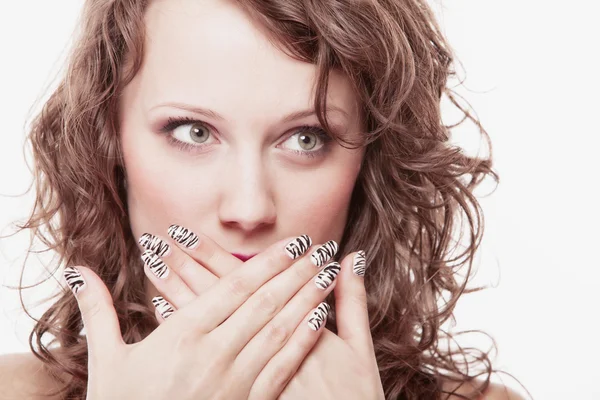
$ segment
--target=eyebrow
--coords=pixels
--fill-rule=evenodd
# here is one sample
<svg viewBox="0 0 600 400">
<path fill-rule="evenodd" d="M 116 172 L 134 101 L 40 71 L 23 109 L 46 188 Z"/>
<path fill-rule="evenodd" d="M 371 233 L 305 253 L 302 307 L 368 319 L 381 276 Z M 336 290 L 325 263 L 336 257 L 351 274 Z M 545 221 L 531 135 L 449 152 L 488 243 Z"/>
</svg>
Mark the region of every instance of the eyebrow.
<svg viewBox="0 0 600 400">
<path fill-rule="evenodd" d="M 225 121 L 225 118 L 219 114 L 209 109 L 189 105 L 184 103 L 171 102 L 169 103 L 160 104 L 150 109 L 161 107 L 172 107 L 181 109 L 198 114 L 206 116 L 219 121 Z M 285 123 L 293 121 L 317 114 L 313 108 L 304 110 L 293 112 L 285 116 L 281 121 Z M 348 114 L 341 108 L 334 106 L 327 106 L 326 113 L 335 112 L 341 113 L 343 115 L 348 118 Z"/>
</svg>

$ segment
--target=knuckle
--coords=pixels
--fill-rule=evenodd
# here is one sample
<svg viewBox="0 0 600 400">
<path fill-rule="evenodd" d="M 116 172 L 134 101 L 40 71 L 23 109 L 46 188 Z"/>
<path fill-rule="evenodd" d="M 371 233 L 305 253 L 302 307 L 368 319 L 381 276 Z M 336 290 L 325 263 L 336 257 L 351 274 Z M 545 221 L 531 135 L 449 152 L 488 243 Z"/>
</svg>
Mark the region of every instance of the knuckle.
<svg viewBox="0 0 600 400">
<path fill-rule="evenodd" d="M 305 282 L 314 275 L 308 273 L 308 268 L 306 268 L 306 265 L 295 265 L 292 267 L 293 275 L 294 273 L 294 278 L 298 280 L 298 281 Z M 316 271 L 312 271 L 310 272 L 314 272 Z M 300 267 L 305 267 L 303 268 Z"/>
<path fill-rule="evenodd" d="M 256 305 L 256 309 L 267 315 L 273 315 L 277 312 L 278 306 L 277 301 L 274 295 L 269 291 L 264 290 L 257 295 Z"/>
<path fill-rule="evenodd" d="M 102 307 L 99 301 L 93 300 L 88 302 L 84 302 L 81 306 L 81 311 L 82 315 L 84 315 L 86 319 L 91 319 L 95 318 L 97 314 L 101 312 Z"/>
<path fill-rule="evenodd" d="M 215 248 L 211 246 L 211 248 L 207 248 L 205 251 L 207 261 L 208 259 L 208 264 L 213 265 L 219 265 L 221 261 L 219 252 Z"/>
<path fill-rule="evenodd" d="M 289 330 L 283 326 L 272 323 L 266 326 L 264 336 L 265 341 L 271 346 L 275 345 L 278 346 L 283 346 L 290 334 Z"/>
<path fill-rule="evenodd" d="M 214 334 L 209 334 L 204 337 L 203 341 L 207 344 L 207 348 L 212 349 L 213 354 L 219 354 L 219 359 L 227 354 L 231 353 L 231 347 L 229 341 L 223 340 L 223 338 L 218 336 Z"/>
<path fill-rule="evenodd" d="M 169 296 L 174 299 L 180 299 L 183 297 L 184 291 L 185 288 L 183 284 L 177 284 L 173 285 L 170 286 L 172 286 L 170 290 L 169 291 Z"/>
<path fill-rule="evenodd" d="M 289 380 L 291 376 L 290 372 L 287 367 L 283 366 L 279 366 L 272 369 L 270 378 L 269 383 L 269 389 L 276 393 L 281 393 Z"/>
<path fill-rule="evenodd" d="M 196 345 L 198 341 L 198 335 L 196 331 L 191 329 L 189 330 L 186 329 L 178 334 L 174 339 L 175 343 L 175 348 L 179 351 L 183 352 L 188 351 Z"/>
<path fill-rule="evenodd" d="M 233 296 L 238 297 L 248 297 L 251 293 L 248 282 L 244 278 L 240 276 L 232 276 L 231 278 L 226 280 L 227 289 Z"/>
<path fill-rule="evenodd" d="M 315 338 L 317 336 L 313 334 L 301 334 L 291 340 L 294 340 L 293 347 L 294 345 L 294 354 L 302 355 L 308 353 L 312 347 L 314 347 L 316 340 Z M 304 329 L 303 332 L 307 332 Z"/>
<path fill-rule="evenodd" d="M 181 274 L 192 266 L 192 264 L 190 260 L 188 259 L 184 260 L 179 264 L 178 271 L 176 271 L 180 274 Z"/>
<path fill-rule="evenodd" d="M 312 305 L 316 299 L 321 297 L 317 296 L 322 296 L 320 292 L 313 290 L 314 283 L 308 282 L 300 289 L 290 301 L 290 303 L 293 302 L 293 304 L 299 305 L 303 307 L 308 307 L 308 305 Z"/>
<path fill-rule="evenodd" d="M 282 265 L 280 257 L 277 254 L 269 253 L 263 263 L 263 267 L 268 270 L 280 270 Z"/>
<path fill-rule="evenodd" d="M 350 298 L 355 307 L 359 307 L 361 311 L 367 312 L 368 310 L 366 293 L 363 292 L 352 294 Z"/>
</svg>

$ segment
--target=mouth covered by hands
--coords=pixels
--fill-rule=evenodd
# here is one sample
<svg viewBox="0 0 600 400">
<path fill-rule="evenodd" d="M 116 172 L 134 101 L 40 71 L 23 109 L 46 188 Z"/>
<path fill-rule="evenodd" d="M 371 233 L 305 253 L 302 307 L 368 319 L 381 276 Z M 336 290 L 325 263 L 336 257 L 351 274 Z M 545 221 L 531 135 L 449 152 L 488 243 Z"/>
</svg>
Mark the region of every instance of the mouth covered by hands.
<svg viewBox="0 0 600 400">
<path fill-rule="evenodd" d="M 323 330 L 329 307 L 321 302 L 309 316 L 294 314 L 290 305 L 293 301 L 303 303 L 311 294 L 302 288 L 315 272 L 314 259 L 321 268 L 326 261 L 324 252 L 312 258 L 304 256 L 311 245 L 310 237 L 304 235 L 277 242 L 255 257 L 252 268 L 237 268 L 169 316 L 167 320 L 142 340 L 133 344 L 125 343 L 121 334 L 119 319 L 108 288 L 93 270 L 86 266 L 66 267 L 63 276 L 77 301 L 86 332 L 88 356 L 87 399 L 128 398 L 175 398 L 184 400 L 215 399 L 265 399 L 277 397 L 279 388 L 260 378 L 276 360 L 286 356 L 285 370 L 272 371 L 280 378 L 285 376 L 283 372 L 296 370 Z M 146 272 L 166 282 L 178 282 L 179 277 L 159 258 L 143 253 Z M 176 288 L 173 298 L 183 301 L 185 292 L 182 285 Z M 169 252 L 166 248 L 158 251 L 165 257 Z M 173 256 L 178 251 L 173 247 Z"/>
<path fill-rule="evenodd" d="M 255 381 L 251 393 L 269 394 L 266 398 L 300 399 L 320 393 L 321 398 L 340 398 L 380 399 L 384 397 L 375 357 L 369 325 L 363 277 L 366 269 L 366 255 L 362 250 L 348 254 L 340 263 L 333 261 L 339 246 L 333 239 L 321 245 L 312 246 L 312 240 L 306 235 L 301 235 L 288 243 L 285 248 L 290 257 L 296 258 L 310 255 L 309 271 L 298 271 L 292 279 L 280 283 L 276 293 L 261 293 L 263 287 L 257 291 L 272 310 L 273 318 L 264 329 L 271 331 L 270 324 L 281 329 L 278 352 L 269 361 Z M 161 294 L 153 298 L 158 322 L 162 324 L 173 314 L 207 291 L 223 278 L 227 279 L 240 268 L 253 270 L 260 257 L 243 262 L 222 248 L 206 235 L 197 234 L 182 226 L 172 225 L 167 232 L 169 240 L 145 232 L 138 241 L 142 247 L 146 275 Z M 335 290 L 338 335 L 322 328 L 331 307 L 323 301 L 332 290 Z M 302 316 L 310 312 L 307 323 L 311 331 L 301 328 Z M 244 283 L 233 280 L 230 284 L 244 287 Z M 342 282 L 335 287 L 341 271 Z"/>
</svg>

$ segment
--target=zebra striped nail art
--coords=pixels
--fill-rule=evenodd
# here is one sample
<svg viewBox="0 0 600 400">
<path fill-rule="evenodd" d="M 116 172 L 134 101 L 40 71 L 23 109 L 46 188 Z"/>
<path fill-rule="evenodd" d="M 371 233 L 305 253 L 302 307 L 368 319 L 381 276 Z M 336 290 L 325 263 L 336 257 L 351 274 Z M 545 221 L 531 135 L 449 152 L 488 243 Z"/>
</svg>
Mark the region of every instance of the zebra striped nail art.
<svg viewBox="0 0 600 400">
<path fill-rule="evenodd" d="M 174 309 L 169 302 L 168 302 L 161 296 L 155 296 L 152 300 L 153 304 L 165 321 L 174 311 Z"/>
<path fill-rule="evenodd" d="M 86 284 L 80 272 L 76 269 L 72 267 L 66 267 L 63 274 L 68 285 L 71 290 L 75 295 L 86 287 Z"/>
<path fill-rule="evenodd" d="M 330 260 L 336 254 L 338 250 L 338 246 L 336 242 L 332 240 L 330 240 L 315 250 L 311 255 L 311 260 L 315 266 L 320 267 Z"/>
<path fill-rule="evenodd" d="M 293 259 L 295 259 L 299 257 L 303 254 L 308 250 L 312 244 L 311 238 L 307 235 L 301 235 L 292 241 L 288 243 L 285 247 L 285 249 L 289 256 Z"/>
<path fill-rule="evenodd" d="M 324 290 L 330 286 L 333 282 L 341 269 L 341 265 L 336 262 L 332 262 L 325 267 L 317 276 L 315 279 L 315 283 L 317 287 Z"/>
<path fill-rule="evenodd" d="M 360 249 L 354 257 L 353 264 L 353 271 L 356 275 L 360 276 L 364 276 L 365 275 L 366 265 L 366 255 L 364 251 Z"/>
<path fill-rule="evenodd" d="M 321 302 L 313 312 L 312 316 L 309 318 L 308 322 L 309 328 L 316 332 L 325 322 L 328 314 L 331 308 L 326 302 Z"/>
<path fill-rule="evenodd" d="M 141 256 L 143 261 L 156 276 L 160 279 L 165 279 L 169 274 L 169 269 L 167 265 L 160 259 L 160 257 L 150 250 L 146 250 Z"/>
<path fill-rule="evenodd" d="M 199 244 L 199 239 L 197 235 L 190 230 L 181 226 L 177 225 L 171 225 L 168 229 L 168 233 L 170 237 L 180 244 L 190 249 L 194 249 Z"/>
<path fill-rule="evenodd" d="M 155 236 L 148 233 L 144 233 L 138 241 L 141 246 L 148 250 L 151 250 L 159 256 L 164 257 L 168 256 L 171 251 L 169 245 L 159 238 Z"/>
</svg>

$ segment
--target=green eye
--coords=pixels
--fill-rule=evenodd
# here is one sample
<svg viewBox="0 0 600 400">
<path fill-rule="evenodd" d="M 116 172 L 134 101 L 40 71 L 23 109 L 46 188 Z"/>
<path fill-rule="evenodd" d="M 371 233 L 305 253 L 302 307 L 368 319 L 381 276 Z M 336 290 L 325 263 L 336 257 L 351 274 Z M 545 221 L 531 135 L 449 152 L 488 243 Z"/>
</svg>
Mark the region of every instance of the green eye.
<svg viewBox="0 0 600 400">
<path fill-rule="evenodd" d="M 180 118 L 169 118 L 166 124 L 158 130 L 166 134 L 169 141 L 174 145 L 183 150 L 191 152 L 201 152 L 211 144 L 212 127 L 204 122 L 188 117 Z M 328 150 L 330 142 L 333 140 L 319 125 L 310 125 L 306 124 L 296 128 L 294 134 L 288 137 L 285 148 L 289 151 L 298 155 L 309 158 L 323 157 Z M 215 137 L 213 141 L 218 141 Z"/>
<path fill-rule="evenodd" d="M 310 125 L 303 125 L 295 129 L 296 132 L 287 139 L 287 148 L 291 150 L 292 152 L 310 157 L 317 155 L 319 152 L 324 151 L 327 145 L 332 139 L 323 129 L 318 126 Z"/>
<path fill-rule="evenodd" d="M 209 134 L 206 128 L 203 124 L 199 123 L 194 123 L 189 130 L 189 136 L 193 141 L 197 143 L 201 143 L 205 142 L 208 138 Z M 182 125 L 185 126 L 187 125 Z"/>
<path fill-rule="evenodd" d="M 315 134 L 310 132 L 307 132 L 302 134 L 298 136 L 298 143 L 303 150 L 312 150 L 317 144 L 317 139 Z"/>
</svg>

